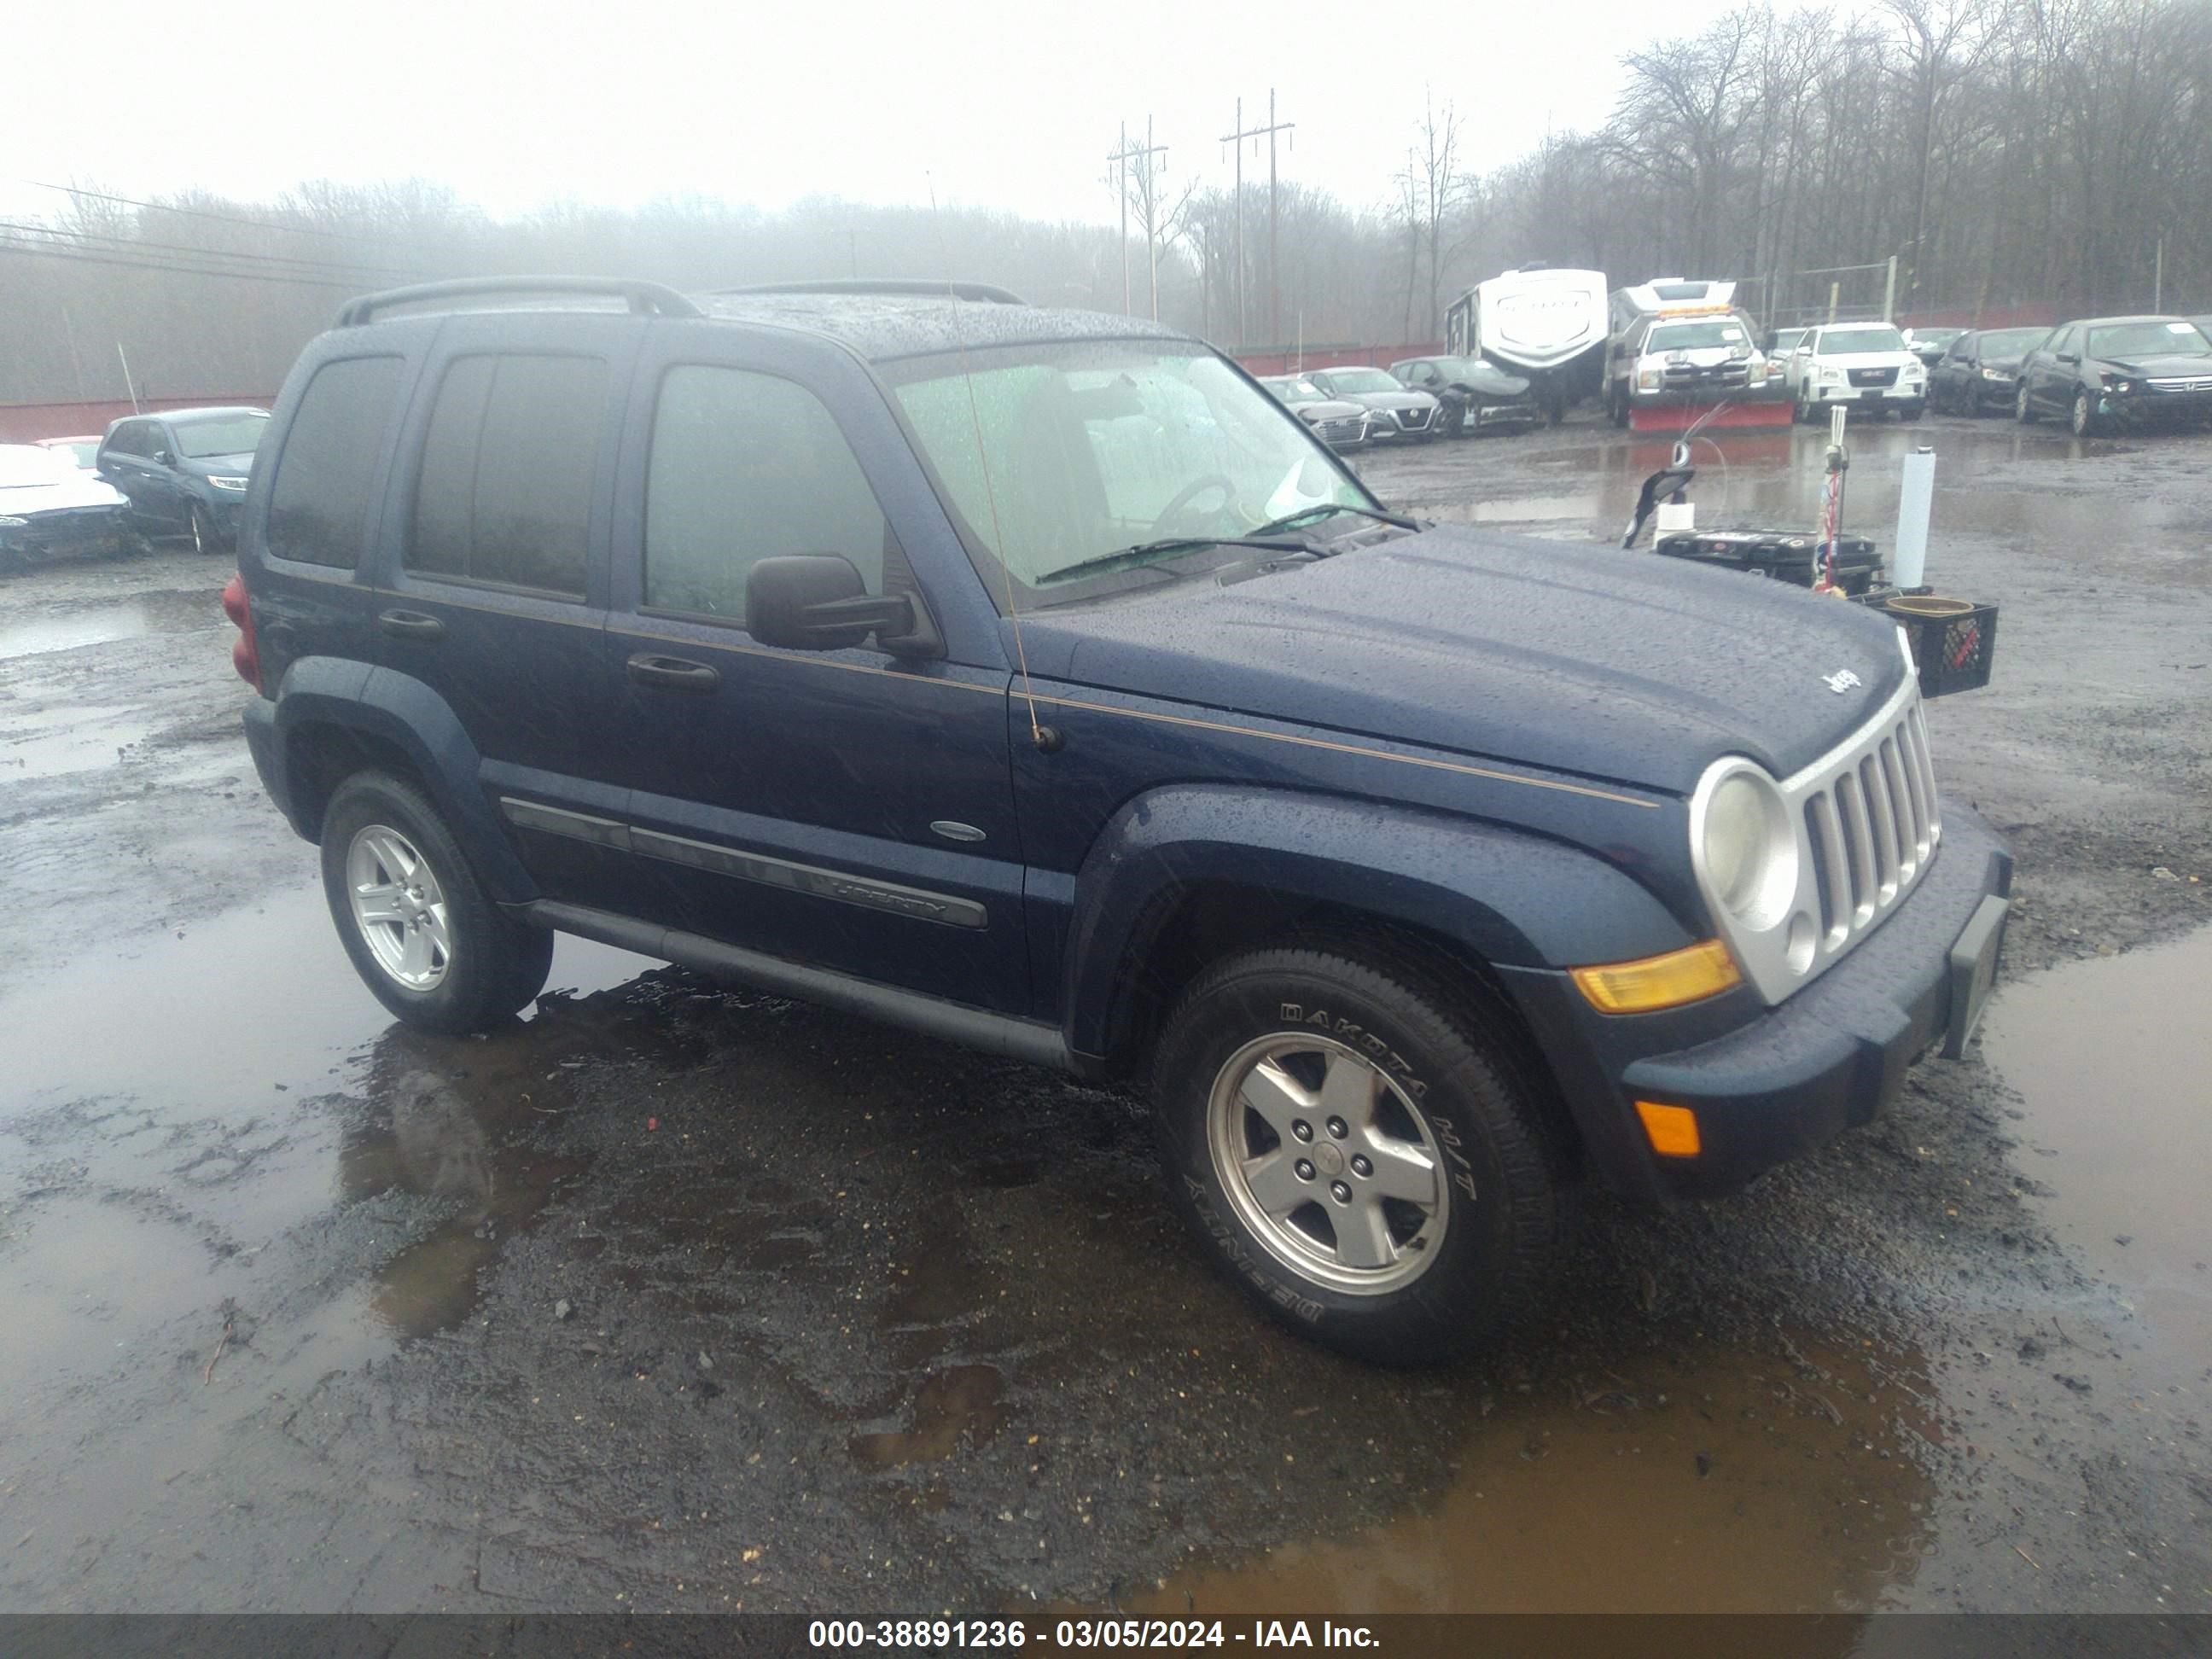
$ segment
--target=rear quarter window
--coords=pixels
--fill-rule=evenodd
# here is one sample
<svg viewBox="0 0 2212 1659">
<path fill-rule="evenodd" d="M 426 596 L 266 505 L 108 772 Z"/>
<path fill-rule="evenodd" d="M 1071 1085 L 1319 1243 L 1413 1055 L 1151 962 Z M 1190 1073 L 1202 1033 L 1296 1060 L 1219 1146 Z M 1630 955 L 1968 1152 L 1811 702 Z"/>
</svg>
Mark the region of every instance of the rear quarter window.
<svg viewBox="0 0 2212 1659">
<path fill-rule="evenodd" d="M 321 366 L 310 380 L 283 441 L 269 509 L 265 541 L 272 556 L 332 568 L 356 568 L 363 549 L 374 472 L 401 384 L 404 360 L 394 356 L 336 360 Z"/>
</svg>

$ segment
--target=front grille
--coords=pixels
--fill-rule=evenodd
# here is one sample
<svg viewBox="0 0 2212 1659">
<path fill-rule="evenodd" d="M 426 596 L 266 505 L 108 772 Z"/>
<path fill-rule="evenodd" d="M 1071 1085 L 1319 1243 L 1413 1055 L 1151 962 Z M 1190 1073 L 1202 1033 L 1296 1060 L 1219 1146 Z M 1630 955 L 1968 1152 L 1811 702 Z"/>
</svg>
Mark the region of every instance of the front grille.
<svg viewBox="0 0 2212 1659">
<path fill-rule="evenodd" d="M 1362 416 L 1326 418 L 1318 423 L 1317 429 L 1326 442 L 1354 441 L 1364 433 L 1365 422 Z"/>
<path fill-rule="evenodd" d="M 1923 872 L 1941 834 L 1940 811 L 1921 707 L 1916 696 L 1896 718 L 1884 720 L 1803 784 L 1802 810 L 1820 908 L 1820 955 L 1830 958 L 1844 950 L 1896 905 Z"/>
<path fill-rule="evenodd" d="M 1895 383 L 1899 370 L 1894 367 L 1873 368 L 1853 368 L 1848 371 L 1850 384 L 1857 387 L 1889 386 Z"/>
<path fill-rule="evenodd" d="M 2165 393 L 2212 392 L 2212 377 L 2197 378 L 2167 377 L 2151 379 L 2147 382 L 2154 392 Z"/>
<path fill-rule="evenodd" d="M 1425 409 L 1409 409 L 1397 411 L 1397 419 L 1401 428 L 1407 431 L 1419 431 L 1426 428 L 1430 420 L 1430 411 Z"/>
</svg>

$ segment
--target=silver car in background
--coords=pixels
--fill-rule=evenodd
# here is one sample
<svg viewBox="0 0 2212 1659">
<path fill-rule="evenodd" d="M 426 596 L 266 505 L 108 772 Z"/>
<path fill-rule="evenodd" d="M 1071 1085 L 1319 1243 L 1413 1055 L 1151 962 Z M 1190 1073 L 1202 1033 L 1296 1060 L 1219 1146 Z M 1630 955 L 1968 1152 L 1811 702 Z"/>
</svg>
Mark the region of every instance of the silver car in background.
<svg viewBox="0 0 2212 1659">
<path fill-rule="evenodd" d="M 1441 429 L 1439 399 L 1429 392 L 1405 386 L 1383 368 L 1358 366 L 1313 370 L 1307 377 L 1329 397 L 1361 405 L 1367 410 L 1370 441 L 1431 441 Z"/>
</svg>

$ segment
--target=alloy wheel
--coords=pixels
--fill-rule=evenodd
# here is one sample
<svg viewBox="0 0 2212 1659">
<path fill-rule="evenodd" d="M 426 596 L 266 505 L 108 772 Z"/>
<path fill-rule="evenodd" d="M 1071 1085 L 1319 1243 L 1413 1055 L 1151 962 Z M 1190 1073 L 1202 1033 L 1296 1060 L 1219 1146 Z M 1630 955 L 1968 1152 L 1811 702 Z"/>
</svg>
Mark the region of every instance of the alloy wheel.
<svg viewBox="0 0 2212 1659">
<path fill-rule="evenodd" d="M 1401 1290 L 1431 1265 L 1449 1219 L 1452 1191 L 1435 1132 L 1423 1112 L 1395 1079 L 1346 1046 L 1326 1037 L 1288 1031 L 1255 1039 L 1234 1053 L 1218 1072 L 1207 1107 L 1208 1148 L 1225 1194 L 1249 1231 L 1275 1259 L 1310 1281 L 1339 1292 L 1376 1296 Z"/>
<path fill-rule="evenodd" d="M 434 991 L 445 979 L 453 965 L 451 921 L 447 896 L 427 859 L 406 836 L 387 825 L 371 823 L 356 832 L 347 854 L 346 882 L 354 922 L 380 969 L 397 984 L 416 994 Z"/>
</svg>

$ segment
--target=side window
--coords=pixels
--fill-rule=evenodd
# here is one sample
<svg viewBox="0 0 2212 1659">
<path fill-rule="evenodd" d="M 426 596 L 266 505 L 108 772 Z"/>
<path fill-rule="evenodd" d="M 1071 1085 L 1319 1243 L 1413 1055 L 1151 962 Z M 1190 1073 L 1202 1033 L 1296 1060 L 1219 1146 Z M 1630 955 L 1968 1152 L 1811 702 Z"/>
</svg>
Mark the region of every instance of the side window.
<svg viewBox="0 0 2212 1659">
<path fill-rule="evenodd" d="M 2045 348 L 2054 356 L 2075 350 L 2077 330 L 2072 327 L 2067 327 L 2057 332 Z"/>
<path fill-rule="evenodd" d="M 1971 359 L 1975 337 L 1970 334 L 1962 334 L 1953 342 L 1947 354 L 1952 360 L 1963 362 Z"/>
<path fill-rule="evenodd" d="M 672 368 L 660 382 L 649 453 L 645 514 L 644 602 L 647 607 L 743 621 L 750 569 L 765 557 L 833 553 L 853 562 L 870 592 L 882 592 L 888 523 L 834 416 L 812 393 L 793 381 L 753 371 L 702 365 Z"/>
<path fill-rule="evenodd" d="M 600 359 L 518 354 L 462 357 L 453 362 L 443 378 L 430 416 L 405 556 L 410 570 L 580 598 L 584 592 L 589 520 L 606 404 L 608 368 Z"/>
<path fill-rule="evenodd" d="M 110 454 L 133 455 L 137 453 L 136 435 L 138 430 L 137 422 L 125 422 L 117 426 L 108 436 L 104 446 Z"/>
<path fill-rule="evenodd" d="M 380 356 L 335 361 L 319 368 L 307 388 L 284 440 L 269 511 L 266 541 L 272 556 L 334 568 L 353 568 L 361 556 L 374 472 L 401 380 L 402 358 Z"/>
</svg>

